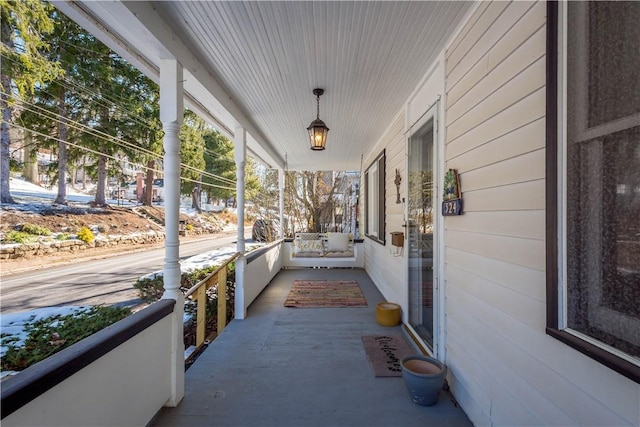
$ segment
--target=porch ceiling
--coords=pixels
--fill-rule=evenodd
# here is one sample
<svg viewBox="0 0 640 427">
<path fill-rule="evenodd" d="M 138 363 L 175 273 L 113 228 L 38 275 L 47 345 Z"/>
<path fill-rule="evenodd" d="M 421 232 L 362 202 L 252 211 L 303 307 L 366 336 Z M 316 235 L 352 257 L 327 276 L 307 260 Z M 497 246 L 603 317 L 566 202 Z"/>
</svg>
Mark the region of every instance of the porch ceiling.
<svg viewBox="0 0 640 427">
<path fill-rule="evenodd" d="M 224 133 L 231 137 L 238 124 L 248 129 L 250 154 L 273 167 L 284 167 L 286 157 L 288 168 L 298 170 L 360 170 L 362 155 L 367 156 L 419 83 L 456 25 L 470 6 L 471 2 L 437 1 L 398 2 L 306 1 L 278 2 L 211 1 L 109 2 L 79 1 L 75 2 L 54 2 L 57 7 L 157 81 L 159 58 L 176 57 L 185 67 L 185 88 L 188 106 L 196 110 Z M 311 90 L 316 87 L 325 88 L 325 93 L 320 99 L 320 116 L 330 129 L 326 151 L 311 152 L 306 128 L 316 115 L 316 102 Z"/>
</svg>

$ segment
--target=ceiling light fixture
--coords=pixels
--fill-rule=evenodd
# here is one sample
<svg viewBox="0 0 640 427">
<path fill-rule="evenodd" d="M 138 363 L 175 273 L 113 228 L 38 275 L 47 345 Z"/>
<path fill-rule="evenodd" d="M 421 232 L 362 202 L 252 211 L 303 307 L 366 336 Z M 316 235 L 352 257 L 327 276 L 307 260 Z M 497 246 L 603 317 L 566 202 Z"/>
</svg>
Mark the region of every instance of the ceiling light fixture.
<svg viewBox="0 0 640 427">
<path fill-rule="evenodd" d="M 329 129 L 325 124 L 319 117 L 319 97 L 324 94 L 324 90 L 319 88 L 313 89 L 313 93 L 317 98 L 317 118 L 313 121 L 311 123 L 307 129 L 309 133 L 311 147 L 310 148 L 317 151 L 324 150 L 326 147 L 326 142 L 327 136 Z"/>
</svg>

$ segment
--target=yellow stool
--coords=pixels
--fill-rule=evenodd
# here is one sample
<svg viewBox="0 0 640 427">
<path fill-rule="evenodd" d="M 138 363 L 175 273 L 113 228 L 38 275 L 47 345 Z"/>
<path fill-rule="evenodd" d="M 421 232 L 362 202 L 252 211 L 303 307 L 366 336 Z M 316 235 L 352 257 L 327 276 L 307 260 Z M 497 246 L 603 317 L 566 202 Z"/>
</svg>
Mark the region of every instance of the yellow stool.
<svg viewBox="0 0 640 427">
<path fill-rule="evenodd" d="M 382 302 L 377 304 L 376 311 L 376 319 L 377 323 L 383 326 L 395 326 L 399 324 L 401 319 L 401 314 L 400 307 L 398 304 L 386 302 Z"/>
</svg>

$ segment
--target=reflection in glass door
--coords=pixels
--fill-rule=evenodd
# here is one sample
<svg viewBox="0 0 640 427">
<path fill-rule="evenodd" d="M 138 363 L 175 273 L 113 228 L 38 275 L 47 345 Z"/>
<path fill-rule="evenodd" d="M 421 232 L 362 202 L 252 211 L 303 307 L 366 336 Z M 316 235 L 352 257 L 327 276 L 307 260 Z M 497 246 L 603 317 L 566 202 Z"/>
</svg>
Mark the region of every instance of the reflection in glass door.
<svg viewBox="0 0 640 427">
<path fill-rule="evenodd" d="M 408 175 L 408 200 L 407 204 L 408 218 L 407 228 L 409 249 L 408 261 L 409 310 L 408 315 L 410 325 L 425 343 L 433 350 L 434 346 L 434 217 L 435 194 L 434 189 L 434 122 L 433 117 L 411 136 L 409 142 Z"/>
</svg>

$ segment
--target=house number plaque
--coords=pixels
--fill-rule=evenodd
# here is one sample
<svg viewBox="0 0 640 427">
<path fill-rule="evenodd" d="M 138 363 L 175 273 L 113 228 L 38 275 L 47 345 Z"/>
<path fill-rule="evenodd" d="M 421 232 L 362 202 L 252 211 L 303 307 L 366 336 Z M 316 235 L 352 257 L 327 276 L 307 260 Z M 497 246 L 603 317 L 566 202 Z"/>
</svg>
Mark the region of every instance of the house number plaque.
<svg viewBox="0 0 640 427">
<path fill-rule="evenodd" d="M 449 169 L 446 173 L 444 179 L 444 190 L 442 208 L 442 215 L 446 216 L 457 215 L 462 215 L 462 201 L 457 170 L 453 169 Z"/>
</svg>

